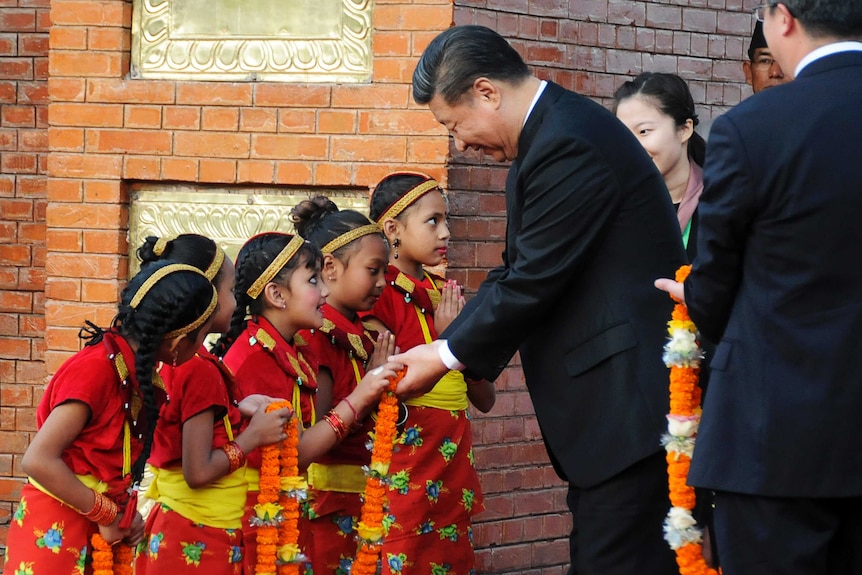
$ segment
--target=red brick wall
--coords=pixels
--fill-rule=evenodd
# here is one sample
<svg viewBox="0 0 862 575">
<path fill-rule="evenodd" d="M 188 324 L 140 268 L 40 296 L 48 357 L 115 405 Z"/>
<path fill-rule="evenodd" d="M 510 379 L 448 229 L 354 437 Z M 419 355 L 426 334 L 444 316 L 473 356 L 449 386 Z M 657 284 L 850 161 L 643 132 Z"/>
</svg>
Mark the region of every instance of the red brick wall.
<svg viewBox="0 0 862 575">
<path fill-rule="evenodd" d="M 43 361 L 46 344 L 44 340 L 45 232 L 45 197 L 47 157 L 48 52 L 49 0 L 0 0 L 0 546 L 5 539 L 5 532 L 20 483 L 13 479 L 14 462 L 28 445 L 29 431 L 34 430 L 34 407 L 40 398 L 44 371 Z"/>
<path fill-rule="evenodd" d="M 408 85 L 415 61 L 431 37 L 451 23 L 485 23 L 511 39 L 538 74 L 605 102 L 622 78 L 648 68 L 675 71 L 689 79 L 696 99 L 708 116 L 734 104 L 747 93 L 739 66 L 751 21 L 740 0 L 677 0 L 673 3 L 602 0 L 472 0 L 376 1 L 374 12 L 374 71 L 371 85 L 305 85 L 128 80 L 131 2 L 121 0 L 0 0 L 0 228 L 4 232 L 0 253 L 0 550 L 22 480 L 18 463 L 34 429 L 34 415 L 47 375 L 79 347 L 77 330 L 85 318 L 107 325 L 127 271 L 128 181 L 141 180 L 260 185 L 368 187 L 391 169 L 425 169 L 449 184 L 453 217 L 452 275 L 475 291 L 487 269 L 499 261 L 505 229 L 503 188 L 506 168 L 450 153 L 445 134 L 425 109 L 412 102 Z M 565 492 L 548 464 L 521 373 L 516 363 L 498 381 L 498 402 L 490 415 L 475 417 L 476 456 L 486 494 L 487 510 L 477 518 L 478 573 L 564 573 L 567 558 Z"/>
</svg>

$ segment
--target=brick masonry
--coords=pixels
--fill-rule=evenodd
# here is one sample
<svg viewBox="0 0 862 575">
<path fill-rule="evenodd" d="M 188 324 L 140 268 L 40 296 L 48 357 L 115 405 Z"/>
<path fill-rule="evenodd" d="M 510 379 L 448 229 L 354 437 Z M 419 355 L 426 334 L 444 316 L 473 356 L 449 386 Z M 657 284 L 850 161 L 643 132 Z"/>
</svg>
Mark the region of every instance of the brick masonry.
<svg viewBox="0 0 862 575">
<path fill-rule="evenodd" d="M 487 270 L 499 261 L 505 229 L 503 188 L 506 168 L 449 149 L 445 132 L 410 97 L 409 82 L 415 60 L 433 36 L 452 22 L 484 24 L 509 37 L 538 75 L 606 103 L 618 84 L 643 70 L 673 71 L 688 79 L 702 118 L 714 117 L 749 94 L 740 67 L 751 25 L 752 0 L 455 0 L 377 0 L 374 15 L 374 68 L 370 85 L 301 85 L 128 80 L 132 2 L 123 0 L 0 0 L 0 391 L 0 553 L 21 485 L 20 458 L 35 429 L 35 410 L 49 375 L 78 348 L 77 330 L 85 318 L 107 325 L 127 271 L 128 181 L 145 180 L 261 185 L 369 187 L 391 170 L 408 168 L 430 172 L 450 187 L 453 238 L 449 273 L 474 292 Z M 486 511 L 476 519 L 478 573 L 562 574 L 566 572 L 568 519 L 565 513 L 565 491 L 548 463 L 517 359 L 498 381 L 498 402 L 492 413 L 474 417 L 476 455 L 486 496 Z"/>
</svg>

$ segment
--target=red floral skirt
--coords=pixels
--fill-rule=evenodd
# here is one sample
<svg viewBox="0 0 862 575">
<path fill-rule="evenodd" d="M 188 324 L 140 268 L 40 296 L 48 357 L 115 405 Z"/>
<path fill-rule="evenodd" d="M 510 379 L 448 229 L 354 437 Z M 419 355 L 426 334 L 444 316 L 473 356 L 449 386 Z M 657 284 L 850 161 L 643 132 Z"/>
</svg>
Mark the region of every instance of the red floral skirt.
<svg viewBox="0 0 862 575">
<path fill-rule="evenodd" d="M 145 540 L 139 545 L 135 568 L 136 575 L 175 573 L 181 573 L 193 568 L 197 572 L 209 575 L 241 575 L 243 571 L 243 538 L 241 529 L 224 529 L 197 524 L 162 504 L 156 503 L 147 519 Z"/>
<path fill-rule="evenodd" d="M 45 573 L 88 575 L 92 573 L 90 538 L 98 529 L 96 524 L 87 519 L 74 509 L 28 484 L 23 487 L 20 503 L 11 520 L 7 538 L 6 561 L 4 573 L 8 575 L 37 575 Z"/>
</svg>

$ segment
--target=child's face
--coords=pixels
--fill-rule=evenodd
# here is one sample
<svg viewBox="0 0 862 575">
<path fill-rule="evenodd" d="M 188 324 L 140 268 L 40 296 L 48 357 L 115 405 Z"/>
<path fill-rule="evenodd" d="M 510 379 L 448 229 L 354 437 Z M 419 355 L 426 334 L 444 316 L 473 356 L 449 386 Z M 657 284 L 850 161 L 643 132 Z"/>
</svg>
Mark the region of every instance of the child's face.
<svg viewBox="0 0 862 575">
<path fill-rule="evenodd" d="M 450 236 L 447 220 L 448 211 L 446 202 L 442 194 L 438 191 L 431 191 L 423 196 L 407 210 L 401 220 L 402 228 L 400 235 L 399 258 L 404 258 L 428 266 L 435 266 L 441 263 L 447 252 L 448 241 Z"/>
<path fill-rule="evenodd" d="M 214 315 L 213 323 L 211 328 L 214 333 L 223 333 L 229 330 L 231 318 L 236 308 L 236 300 L 234 295 L 235 281 L 235 268 L 233 263 L 229 258 L 225 258 L 220 271 L 218 281 L 215 285 L 218 293 L 218 307 Z"/>
<path fill-rule="evenodd" d="M 356 242 L 357 246 L 348 255 L 346 268 L 341 261 L 334 259 L 331 264 L 327 264 L 326 283 L 331 292 L 327 299 L 328 303 L 345 315 L 350 316 L 353 312 L 370 310 L 379 298 L 385 285 L 385 272 L 389 258 L 388 248 L 379 234 L 365 235 Z"/>
<path fill-rule="evenodd" d="M 325 303 L 329 290 L 320 280 L 320 270 L 316 267 L 310 268 L 302 263 L 290 275 L 287 288 L 284 292 L 286 304 L 286 318 L 295 330 L 319 328 L 323 323 L 323 315 L 320 308 Z"/>
</svg>

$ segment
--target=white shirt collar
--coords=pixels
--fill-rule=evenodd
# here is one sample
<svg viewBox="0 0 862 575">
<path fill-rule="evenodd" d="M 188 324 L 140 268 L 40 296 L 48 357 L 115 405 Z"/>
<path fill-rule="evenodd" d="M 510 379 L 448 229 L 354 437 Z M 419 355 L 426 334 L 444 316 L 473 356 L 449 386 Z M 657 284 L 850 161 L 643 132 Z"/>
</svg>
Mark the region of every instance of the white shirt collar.
<svg viewBox="0 0 862 575">
<path fill-rule="evenodd" d="M 526 115 L 522 124 L 522 128 L 526 123 L 536 104 L 538 100 L 542 94 L 548 83 L 547 81 L 541 80 L 540 84 L 533 98 Z"/>
<path fill-rule="evenodd" d="M 830 55 L 841 52 L 854 51 L 862 51 L 862 42 L 850 41 L 843 41 L 825 45 L 818 48 L 807 54 L 798 64 L 795 70 L 794 77 L 798 77 L 799 75 L 806 66 L 817 60 Z"/>
</svg>

